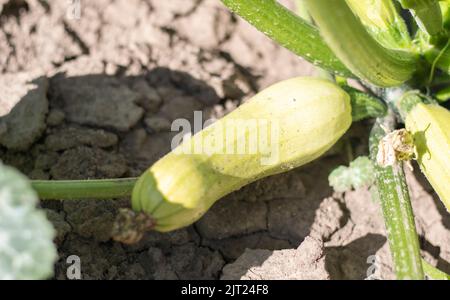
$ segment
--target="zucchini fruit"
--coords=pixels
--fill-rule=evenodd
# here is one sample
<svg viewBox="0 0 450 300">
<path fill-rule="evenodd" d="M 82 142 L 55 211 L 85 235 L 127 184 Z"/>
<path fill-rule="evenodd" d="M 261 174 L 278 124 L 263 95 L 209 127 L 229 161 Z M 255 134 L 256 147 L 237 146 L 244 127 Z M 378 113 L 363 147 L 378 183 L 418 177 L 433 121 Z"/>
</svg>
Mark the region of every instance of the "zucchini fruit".
<svg viewBox="0 0 450 300">
<path fill-rule="evenodd" d="M 140 177 L 133 190 L 132 197 L 132 208 L 138 212 L 143 212 L 151 216 L 155 222 L 154 230 L 166 232 L 190 225 L 196 221 L 220 198 L 244 186 L 261 178 L 290 170 L 312 161 L 326 152 L 348 129 L 352 122 L 350 96 L 337 85 L 327 80 L 299 77 L 280 82 L 262 91 L 237 109 L 187 140 L 157 162 Z M 273 146 L 264 155 L 260 148 L 255 152 L 249 151 L 243 152 L 235 151 L 244 143 L 250 150 L 252 140 L 256 135 L 259 143 L 265 135 Z M 196 153 L 195 147 L 214 141 L 215 151 L 207 153 Z M 255 119 L 257 126 L 250 126 L 245 130 L 240 130 L 239 122 L 247 122 Z"/>
<path fill-rule="evenodd" d="M 450 213 L 450 118 L 450 111 L 443 107 L 435 104 L 429 104 L 419 103 L 413 107 L 406 117 L 405 123 L 407 128 L 413 135 L 417 153 L 417 159 L 421 169 Z"/>
<path fill-rule="evenodd" d="M 406 23 L 399 14 L 393 0 L 346 0 L 353 11 L 356 14 L 372 36 L 385 47 L 393 49 L 409 49 L 412 44 Z"/>
<path fill-rule="evenodd" d="M 411 53 L 403 50 L 386 48 L 375 40 L 367 31 L 360 21 L 355 15 L 345 0 L 305 0 L 307 5 L 308 10 L 318 27 L 322 36 L 336 56 L 343 62 L 350 71 L 361 79 L 367 82 L 380 87 L 390 87 L 397 86 L 411 79 L 417 68 L 417 56 Z"/>
</svg>

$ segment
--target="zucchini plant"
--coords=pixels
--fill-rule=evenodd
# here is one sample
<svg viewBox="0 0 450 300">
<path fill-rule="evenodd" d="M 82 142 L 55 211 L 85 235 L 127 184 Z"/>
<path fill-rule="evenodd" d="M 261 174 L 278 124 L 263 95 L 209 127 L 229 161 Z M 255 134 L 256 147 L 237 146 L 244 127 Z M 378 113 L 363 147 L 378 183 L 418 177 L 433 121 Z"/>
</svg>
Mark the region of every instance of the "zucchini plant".
<svg viewBox="0 0 450 300">
<path fill-rule="evenodd" d="M 364 119 L 374 119 L 373 128 L 370 134 L 370 157 L 359 157 L 348 167 L 341 167 L 330 175 L 330 184 L 340 191 L 373 183 L 380 201 L 397 279 L 422 279 L 426 278 L 448 279 L 448 275 L 434 268 L 422 259 L 407 185 L 403 167 L 415 159 L 446 207 L 450 211 L 450 113 L 443 105 L 447 98 L 450 79 L 449 15 L 450 1 L 422 0 L 297 0 L 301 12 L 292 12 L 274 0 L 222 0 L 223 4 L 281 45 L 320 68 L 325 79 L 311 78 L 294 78 L 276 84 L 262 91 L 230 114 L 183 142 L 137 178 L 72 181 L 32 181 L 32 185 L 42 199 L 72 200 L 77 199 L 109 199 L 131 195 L 132 210 L 122 210 L 114 231 L 116 240 L 130 243 L 139 239 L 145 230 L 171 231 L 191 224 L 197 220 L 220 198 L 258 179 L 299 167 L 318 158 L 335 144 L 349 128 L 351 123 Z M 266 138 L 277 141 L 277 146 L 269 151 L 277 159 L 270 161 L 259 151 L 235 152 L 240 144 L 250 145 L 254 136 L 268 131 Z M 224 129 L 237 120 L 266 120 L 236 134 L 223 136 Z M 349 86 L 347 78 L 357 80 L 365 87 L 362 91 Z M 209 151 L 196 151 L 198 145 L 209 145 Z"/>
</svg>

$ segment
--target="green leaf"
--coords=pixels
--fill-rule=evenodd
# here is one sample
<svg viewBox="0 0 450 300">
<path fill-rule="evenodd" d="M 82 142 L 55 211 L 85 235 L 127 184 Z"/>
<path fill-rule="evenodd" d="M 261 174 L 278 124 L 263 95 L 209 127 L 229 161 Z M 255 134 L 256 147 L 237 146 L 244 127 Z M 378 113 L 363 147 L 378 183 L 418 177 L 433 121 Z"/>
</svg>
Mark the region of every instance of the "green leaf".
<svg viewBox="0 0 450 300">
<path fill-rule="evenodd" d="M 446 88 L 439 90 L 436 94 L 436 98 L 441 102 L 445 102 L 449 100 L 450 98 L 450 87 L 446 87 Z"/>
<path fill-rule="evenodd" d="M 337 192 L 343 192 L 351 190 L 352 187 L 351 172 L 348 167 L 342 166 L 340 166 L 334 170 L 330 173 L 329 178 L 328 178 L 330 186 Z"/>
<path fill-rule="evenodd" d="M 362 156 L 351 162 L 349 167 L 341 166 L 335 169 L 329 176 L 329 183 L 335 191 L 339 192 L 343 192 L 351 190 L 352 188 L 357 189 L 365 186 L 369 186 L 373 184 L 375 179 L 374 174 L 374 167 L 372 162 L 367 156 Z"/>
<path fill-rule="evenodd" d="M 352 175 L 352 186 L 356 189 L 373 184 L 375 179 L 374 172 L 374 167 L 372 162 L 367 156 L 357 157 L 359 158 L 350 163 L 350 168 Z"/>
<path fill-rule="evenodd" d="M 38 201 L 37 196 L 28 181 L 27 178 L 14 169 L 0 164 L 0 279 L 46 279 L 52 276 L 53 272 L 53 266 L 57 258 L 57 252 L 52 240 L 55 236 L 55 231 L 50 222 L 47 220 L 44 212 L 36 208 Z"/>
<path fill-rule="evenodd" d="M 372 118 L 381 117 L 386 115 L 387 109 L 386 105 L 380 100 L 368 94 L 346 85 L 341 87 L 350 95 L 352 108 L 352 118 L 354 122 L 362 120 L 368 118 Z"/>
<path fill-rule="evenodd" d="M 404 9 L 409 9 L 414 17 L 418 26 L 423 31 L 429 34 L 430 37 L 437 42 L 446 35 L 443 25 L 443 18 L 439 1 L 435 0 L 399 0 L 401 4 Z"/>
</svg>

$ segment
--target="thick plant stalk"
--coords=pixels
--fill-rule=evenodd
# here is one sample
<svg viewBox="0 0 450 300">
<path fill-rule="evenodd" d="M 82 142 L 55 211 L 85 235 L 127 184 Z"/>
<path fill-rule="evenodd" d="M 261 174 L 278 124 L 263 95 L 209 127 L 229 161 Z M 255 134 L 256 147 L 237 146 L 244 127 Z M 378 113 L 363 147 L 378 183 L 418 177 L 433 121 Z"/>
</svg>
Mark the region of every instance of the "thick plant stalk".
<svg viewBox="0 0 450 300">
<path fill-rule="evenodd" d="M 356 14 L 372 36 L 385 47 L 393 49 L 409 49 L 411 46 L 411 39 L 406 24 L 403 19 L 399 14 L 393 0 L 346 0 L 355 14 Z"/>
<path fill-rule="evenodd" d="M 346 77 L 354 77 L 350 71 L 345 66 L 333 53 L 322 39 L 318 30 L 300 17 L 291 12 L 274 0 L 222 0 L 222 2 L 234 12 L 242 17 L 259 30 L 281 45 L 314 64 L 333 73 Z"/>
<path fill-rule="evenodd" d="M 403 8 L 410 10 L 416 21 L 420 29 L 429 34 L 433 38 L 437 39 L 444 34 L 443 19 L 439 1 L 435 0 L 399 0 Z"/>
<path fill-rule="evenodd" d="M 427 277 L 433 280 L 450 280 L 450 275 L 449 275 L 442 271 L 434 267 L 430 264 L 424 260 L 422 258 L 422 265 L 425 273 Z"/>
<path fill-rule="evenodd" d="M 390 87 L 399 85 L 409 80 L 413 75 L 416 69 L 416 56 L 408 52 L 397 50 L 388 49 L 379 44 L 366 30 L 347 4 L 345 0 L 306 0 L 307 6 L 311 15 L 318 26 L 322 35 L 327 43 L 339 59 L 356 75 L 360 78 L 372 84 L 382 87 Z"/>
<path fill-rule="evenodd" d="M 122 179 L 111 179 L 89 180 L 73 180 L 53 181 L 43 180 L 31 181 L 32 186 L 38 194 L 40 199 L 45 200 L 68 200 L 91 199 L 107 199 L 124 197 L 131 195 L 134 186 L 138 178 L 124 178 Z"/>
<path fill-rule="evenodd" d="M 397 112 L 403 122 L 404 122 L 406 118 L 408 113 L 418 104 L 423 102 L 422 96 L 419 91 L 413 89 L 405 85 L 397 88 L 388 89 L 384 90 L 383 98 L 391 107 L 393 109 Z"/>
<path fill-rule="evenodd" d="M 383 128 L 390 130 L 394 129 L 394 117 L 392 113 L 383 119 L 378 119 L 372 130 L 370 140 L 371 156 L 376 165 L 376 182 L 385 222 L 386 229 L 395 268 L 397 279 L 424 279 L 424 274 L 421 261 L 419 243 L 414 221 L 414 218 L 404 172 L 402 167 L 402 163 L 397 163 L 392 166 L 384 168 L 380 167 L 376 162 L 379 142 L 386 134 Z"/>
<path fill-rule="evenodd" d="M 296 0 L 296 12 L 298 16 L 299 16 L 305 21 L 309 24 L 313 25 L 313 21 L 312 18 L 309 13 L 306 6 L 305 0 Z M 328 80 L 335 82 L 335 78 L 334 74 L 327 71 L 317 66 L 314 67 L 315 72 L 314 76 L 320 78 Z"/>
</svg>

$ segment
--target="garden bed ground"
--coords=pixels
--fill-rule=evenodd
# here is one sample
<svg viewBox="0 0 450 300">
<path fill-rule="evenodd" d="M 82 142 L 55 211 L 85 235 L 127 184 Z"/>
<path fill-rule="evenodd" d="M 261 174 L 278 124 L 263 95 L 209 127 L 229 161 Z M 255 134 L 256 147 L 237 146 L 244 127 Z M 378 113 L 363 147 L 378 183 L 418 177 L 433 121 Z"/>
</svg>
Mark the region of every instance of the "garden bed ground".
<svg viewBox="0 0 450 300">
<path fill-rule="evenodd" d="M 0 120 L 0 159 L 36 179 L 74 179 L 137 176 L 170 149 L 171 136 L 170 123 L 177 118 L 192 119 L 194 110 L 203 110 L 205 118 L 222 116 L 260 89 L 282 79 L 312 73 L 312 67 L 286 50 L 280 48 L 240 19 L 233 16 L 216 0 L 109 0 L 81 1 L 81 16 L 77 18 L 67 1 L 0 0 L 0 116 L 16 105 L 12 113 Z M 328 187 L 327 176 L 337 165 L 349 163 L 342 146 L 352 146 L 354 156 L 367 153 L 366 123 L 354 124 L 344 140 L 322 159 L 303 168 L 257 182 L 222 199 L 194 226 L 168 234 L 150 233 L 139 244 L 127 246 L 111 241 L 110 231 L 117 209 L 129 206 L 129 198 L 109 201 L 42 202 L 58 231 L 57 243 L 60 257 L 56 267 L 56 279 L 66 279 L 66 258 L 72 254 L 81 257 L 83 279 L 287 279 L 363 279 L 373 270 L 372 255 L 376 255 L 376 277 L 388 279 L 394 278 L 379 205 L 367 188 L 338 195 Z M 450 220 L 446 211 L 418 171 L 408 174 L 423 254 L 429 262 L 450 273 Z M 291 8 L 290 1 L 282 1 Z"/>
</svg>

